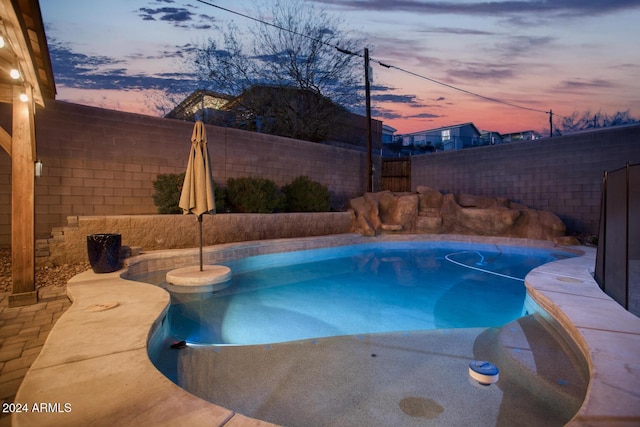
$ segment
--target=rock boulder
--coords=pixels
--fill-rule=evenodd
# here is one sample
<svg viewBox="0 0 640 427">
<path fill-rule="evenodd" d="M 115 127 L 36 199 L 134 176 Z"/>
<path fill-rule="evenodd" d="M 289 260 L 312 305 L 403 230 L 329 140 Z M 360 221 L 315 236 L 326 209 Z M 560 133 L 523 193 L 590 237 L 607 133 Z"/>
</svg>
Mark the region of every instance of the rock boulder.
<svg viewBox="0 0 640 427">
<path fill-rule="evenodd" d="M 532 209 L 504 198 L 496 198 L 466 194 L 459 195 L 445 194 L 425 186 L 418 186 L 416 193 L 395 193 L 388 191 L 369 193 L 350 201 L 350 208 L 353 213 L 353 230 L 364 235 L 373 235 L 383 232 L 427 233 L 432 234 L 450 233 L 491 236 L 514 237 L 549 240 L 560 239 L 564 236 L 566 228 L 561 219 L 551 212 Z"/>
</svg>

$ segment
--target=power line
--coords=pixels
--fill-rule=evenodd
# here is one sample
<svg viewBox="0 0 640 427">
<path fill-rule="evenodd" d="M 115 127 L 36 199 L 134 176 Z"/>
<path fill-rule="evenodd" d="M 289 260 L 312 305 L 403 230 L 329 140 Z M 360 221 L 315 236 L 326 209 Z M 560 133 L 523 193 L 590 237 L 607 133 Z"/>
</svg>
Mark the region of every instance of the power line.
<svg viewBox="0 0 640 427">
<path fill-rule="evenodd" d="M 369 60 L 389 69 L 394 69 L 424 80 L 434 83 L 465 94 L 483 99 L 488 101 L 505 105 L 512 107 L 539 113 L 548 114 L 551 120 L 552 116 L 564 117 L 552 112 L 552 110 L 546 111 L 532 108 L 509 102 L 486 96 L 464 89 L 439 81 L 397 66 L 386 64 L 371 58 Z M 363 55 L 348 50 L 327 42 L 315 38 L 269 22 L 208 2 L 204 0 L 195 0 L 198 2 L 245 18 L 259 23 L 268 26 L 303 37 L 326 46 L 334 48 L 341 53 L 359 57 L 363 57 Z"/>
<path fill-rule="evenodd" d="M 229 13 L 234 14 L 259 23 L 264 25 L 273 27 L 282 31 L 288 32 L 308 39 L 312 41 L 320 43 L 330 47 L 335 48 L 343 53 L 355 55 L 355 54 L 346 50 L 341 50 L 337 45 L 333 45 L 327 42 L 320 40 L 308 35 L 296 32 L 296 31 L 253 17 L 215 4 L 202 0 L 195 0 L 201 3 L 224 11 Z"/>
<path fill-rule="evenodd" d="M 419 74 L 393 65 L 382 64 L 374 59 L 370 60 L 377 63 L 387 68 L 396 69 L 403 72 L 428 81 L 466 94 L 484 99 L 493 102 L 502 104 L 513 107 L 531 111 L 536 112 L 547 114 L 551 114 L 551 112 L 549 111 L 540 110 L 528 107 L 490 97 L 489 97 L 460 88 L 454 86 Z"/>
</svg>

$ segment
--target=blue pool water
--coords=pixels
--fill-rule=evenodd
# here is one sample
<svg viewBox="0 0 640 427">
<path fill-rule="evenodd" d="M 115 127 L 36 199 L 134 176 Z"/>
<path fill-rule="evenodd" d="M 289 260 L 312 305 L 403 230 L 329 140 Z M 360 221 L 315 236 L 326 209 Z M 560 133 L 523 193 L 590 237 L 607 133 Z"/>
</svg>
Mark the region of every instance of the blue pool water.
<svg viewBox="0 0 640 427">
<path fill-rule="evenodd" d="M 231 284 L 223 290 L 198 294 L 173 294 L 168 317 L 168 334 L 172 339 L 201 344 L 236 345 L 263 344 L 330 336 L 433 329 L 501 326 L 524 315 L 525 288 L 523 279 L 530 270 L 542 264 L 573 255 L 565 252 L 503 245 L 428 241 L 424 242 L 386 242 L 258 256 L 227 262 L 233 273 Z"/>
</svg>

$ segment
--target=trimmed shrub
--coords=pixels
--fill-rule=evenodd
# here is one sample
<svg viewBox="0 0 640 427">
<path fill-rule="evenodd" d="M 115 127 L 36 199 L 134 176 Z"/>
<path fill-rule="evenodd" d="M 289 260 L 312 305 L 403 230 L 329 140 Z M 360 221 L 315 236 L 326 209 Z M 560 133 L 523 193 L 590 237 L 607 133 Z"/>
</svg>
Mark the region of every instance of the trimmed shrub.
<svg viewBox="0 0 640 427">
<path fill-rule="evenodd" d="M 158 213 L 163 214 L 178 214 L 183 212 L 178 206 L 181 192 L 185 177 L 185 173 L 177 174 L 170 173 L 168 174 L 160 174 L 154 182 L 153 180 L 153 186 L 155 191 L 153 195 L 154 204 L 158 207 Z"/>
<path fill-rule="evenodd" d="M 230 178 L 227 182 L 227 199 L 232 210 L 243 213 L 271 213 L 281 208 L 283 203 L 282 195 L 279 193 L 277 185 L 272 181 L 267 179 L 256 177 L 244 177 L 242 178 Z"/>
<path fill-rule="evenodd" d="M 226 191 L 223 187 L 219 187 L 214 184 L 214 195 L 215 199 L 216 213 L 223 213 L 227 212 L 227 203 L 226 199 L 227 199 Z"/>
<path fill-rule="evenodd" d="M 155 191 L 153 195 L 154 204 L 158 207 L 158 213 L 163 214 L 182 214 L 183 210 L 178 206 L 185 177 L 185 172 L 178 174 L 161 174 L 157 176 L 157 180 L 153 181 L 153 186 Z M 216 213 L 224 212 L 226 206 L 225 191 L 214 184 L 214 191 L 216 207 Z"/>
<path fill-rule="evenodd" d="M 290 184 L 284 186 L 282 189 L 285 199 L 286 210 L 290 212 L 323 212 L 331 210 L 329 205 L 330 194 L 327 186 L 312 180 L 306 176 L 299 176 L 293 180 Z"/>
</svg>

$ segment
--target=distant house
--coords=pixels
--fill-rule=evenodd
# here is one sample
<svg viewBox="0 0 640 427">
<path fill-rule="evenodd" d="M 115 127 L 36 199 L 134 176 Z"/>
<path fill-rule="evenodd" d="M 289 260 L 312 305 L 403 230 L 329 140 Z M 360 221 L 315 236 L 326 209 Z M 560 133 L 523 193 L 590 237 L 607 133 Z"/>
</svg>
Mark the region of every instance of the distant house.
<svg viewBox="0 0 640 427">
<path fill-rule="evenodd" d="M 443 151 L 456 150 L 469 147 L 477 146 L 482 144 L 481 133 L 472 122 L 436 128 L 400 135 L 396 137 L 396 145 L 399 150 L 410 155 L 414 154 L 438 151 Z"/>
<path fill-rule="evenodd" d="M 482 131 L 481 134 L 481 139 L 482 145 L 492 145 L 501 144 L 505 142 L 503 137 L 499 132 L 493 131 Z"/>
<path fill-rule="evenodd" d="M 201 120 L 209 124 L 283 136 L 315 142 L 334 144 L 345 144 L 351 146 L 366 147 L 366 118 L 352 113 L 328 99 L 314 92 L 293 87 L 262 85 L 254 85 L 238 96 L 230 96 L 210 91 L 198 90 L 191 94 L 164 117 L 190 121 Z M 372 149 L 381 149 L 382 122 L 372 119 Z"/>
<path fill-rule="evenodd" d="M 211 117 L 219 115 L 225 105 L 229 103 L 234 97 L 227 95 L 205 90 L 196 90 L 181 102 L 164 117 L 188 121 L 194 121 L 201 120 L 208 123 L 212 122 Z"/>
<path fill-rule="evenodd" d="M 236 119 L 233 127 L 254 131 L 307 140 L 317 142 L 332 138 L 338 124 L 338 118 L 350 115 L 346 109 L 336 104 L 329 99 L 316 92 L 291 86 L 259 85 L 253 85 L 221 108 L 232 114 Z"/>
<path fill-rule="evenodd" d="M 382 144 L 392 144 L 394 141 L 394 134 L 398 130 L 388 125 L 384 124 L 382 126 Z"/>
<path fill-rule="evenodd" d="M 539 132 L 531 130 L 525 130 L 527 131 L 516 132 L 512 133 L 504 134 L 503 135 L 504 142 L 530 141 L 539 139 L 543 137 Z"/>
</svg>

